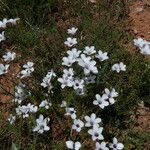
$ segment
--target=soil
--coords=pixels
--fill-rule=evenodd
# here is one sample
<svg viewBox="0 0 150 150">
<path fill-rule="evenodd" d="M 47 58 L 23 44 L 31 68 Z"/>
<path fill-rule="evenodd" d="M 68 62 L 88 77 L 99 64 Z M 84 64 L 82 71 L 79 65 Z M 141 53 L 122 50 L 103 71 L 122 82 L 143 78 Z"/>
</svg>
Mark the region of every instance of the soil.
<svg viewBox="0 0 150 150">
<path fill-rule="evenodd" d="M 130 27 L 130 29 L 133 33 L 135 38 L 141 37 L 148 41 L 150 41 L 150 0 L 134 0 L 131 4 L 129 8 L 130 8 L 129 16 L 131 20 Z M 150 112 L 149 108 L 143 106 L 139 106 L 138 110 L 137 108 L 137 113 L 136 120 L 135 129 L 139 130 L 140 131 L 150 131 Z M 136 47 L 133 44 L 133 42 L 130 42 L 127 46 L 130 52 L 133 53 L 137 53 Z"/>
<path fill-rule="evenodd" d="M 130 11 L 129 15 L 132 21 L 131 24 L 131 28 L 136 38 L 137 37 L 141 37 L 147 40 L 150 40 L 150 0 L 136 0 L 133 2 L 132 3 L 130 7 Z"/>
<path fill-rule="evenodd" d="M 150 109 L 146 107 L 142 106 L 141 106 L 137 109 L 136 122 L 134 128 L 139 131 L 149 131 L 150 133 Z"/>
</svg>

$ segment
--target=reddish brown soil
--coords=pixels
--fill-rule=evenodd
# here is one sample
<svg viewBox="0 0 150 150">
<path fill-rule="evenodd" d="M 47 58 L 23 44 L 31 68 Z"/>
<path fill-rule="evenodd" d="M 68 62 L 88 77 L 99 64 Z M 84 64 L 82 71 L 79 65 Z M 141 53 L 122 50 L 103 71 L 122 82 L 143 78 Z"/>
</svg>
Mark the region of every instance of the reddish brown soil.
<svg viewBox="0 0 150 150">
<path fill-rule="evenodd" d="M 150 109 L 146 107 L 142 107 L 140 106 L 137 111 L 136 122 L 135 127 L 133 127 L 139 131 L 150 131 Z"/>
<path fill-rule="evenodd" d="M 150 0 L 136 0 L 131 4 L 130 8 L 130 12 L 129 15 L 132 21 L 131 26 L 132 29 L 135 35 L 135 37 L 142 37 L 146 39 L 146 40 L 150 40 L 150 7 L 149 3 L 150 5 Z"/>
<path fill-rule="evenodd" d="M 16 78 L 18 74 L 19 70 L 20 67 L 18 63 L 15 62 L 15 60 L 9 63 L 9 65 L 10 65 L 7 73 L 3 75 L 0 76 L 0 108 L 1 114 L 3 111 L 3 114 L 7 116 L 8 114 L 7 110 L 9 109 L 11 105 L 11 101 L 13 97 L 14 91 L 15 82 L 17 81 L 17 78 Z M 11 47 L 7 46 L 2 47 L 4 48 L 6 52 L 9 51 L 14 51 L 14 47 L 10 46 Z M 4 59 L 0 59 L 0 63 L 6 64 L 7 63 L 2 60 Z"/>
<path fill-rule="evenodd" d="M 129 15 L 131 20 L 130 28 L 133 32 L 135 38 L 140 37 L 141 37 L 149 41 L 150 41 L 150 0 L 135 0 L 131 3 L 130 7 L 130 11 Z M 150 109 L 146 107 L 142 106 L 140 106 L 137 111 L 136 121 L 135 128 L 136 129 L 139 131 L 150 131 Z M 133 42 L 130 42 L 127 46 L 127 48 L 130 52 L 135 54 L 136 53 L 138 52 L 133 44 Z"/>
</svg>

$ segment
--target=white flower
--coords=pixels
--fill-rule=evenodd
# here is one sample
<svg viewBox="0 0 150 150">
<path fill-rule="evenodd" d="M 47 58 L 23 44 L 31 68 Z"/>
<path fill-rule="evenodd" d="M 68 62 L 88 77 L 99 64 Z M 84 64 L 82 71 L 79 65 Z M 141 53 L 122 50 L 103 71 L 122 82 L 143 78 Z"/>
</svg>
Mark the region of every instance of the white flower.
<svg viewBox="0 0 150 150">
<path fill-rule="evenodd" d="M 81 143 L 80 142 L 66 141 L 66 145 L 68 149 L 77 150 L 79 150 L 81 147 Z"/>
<path fill-rule="evenodd" d="M 101 61 L 107 60 L 109 57 L 106 55 L 109 53 L 105 52 L 103 54 L 103 52 L 99 50 L 97 55 L 94 56 L 99 59 Z"/>
<path fill-rule="evenodd" d="M 73 84 L 72 80 L 68 78 L 67 78 L 64 74 L 62 78 L 58 78 L 58 80 L 61 84 L 61 88 L 63 89 L 67 86 L 68 87 L 72 87 L 73 85 Z"/>
<path fill-rule="evenodd" d="M 21 18 L 9 19 L 8 21 L 5 17 L 2 22 L 1 20 L 0 23 L 0 28 L 6 28 L 7 23 L 11 23 L 12 25 L 16 25 L 18 20 Z"/>
<path fill-rule="evenodd" d="M 6 28 L 7 20 L 5 17 L 2 22 L 1 20 L 0 23 L 0 28 Z"/>
<path fill-rule="evenodd" d="M 84 74 L 86 75 L 90 74 L 91 71 L 93 73 L 96 74 L 98 73 L 98 70 L 96 66 L 95 67 L 96 63 L 94 60 L 91 60 L 91 57 L 87 57 L 83 54 L 81 54 L 81 58 L 78 60 L 78 64 L 84 68 Z"/>
<path fill-rule="evenodd" d="M 76 113 L 75 109 L 71 107 L 69 108 L 66 107 L 65 109 L 66 111 L 65 115 L 67 115 L 71 116 L 72 119 L 76 119 Z"/>
<path fill-rule="evenodd" d="M 42 79 L 43 83 L 42 81 L 41 86 L 43 86 L 45 89 L 45 87 L 49 87 L 49 89 L 52 89 L 51 81 L 52 77 L 55 77 L 56 75 L 52 69 L 49 71 L 48 71 L 47 75 Z"/>
<path fill-rule="evenodd" d="M 33 112 L 33 113 L 37 112 L 38 108 L 38 107 L 30 103 L 28 103 L 27 106 L 29 108 L 29 112 Z"/>
<path fill-rule="evenodd" d="M 73 68 L 68 68 L 70 69 L 64 69 L 63 72 L 64 74 L 62 75 L 68 78 L 68 79 L 72 79 L 74 74 Z"/>
<path fill-rule="evenodd" d="M 75 49 L 77 48 L 73 48 L 73 49 L 67 51 L 67 54 L 74 59 L 77 59 L 79 56 L 81 52 L 82 51 Z"/>
<path fill-rule="evenodd" d="M 59 106 L 62 107 L 66 107 L 67 106 L 67 102 L 66 101 L 62 101 L 61 105 Z"/>
<path fill-rule="evenodd" d="M 16 103 L 21 104 L 22 101 L 27 98 L 30 94 L 30 92 L 27 92 L 26 88 L 25 90 L 25 85 L 24 84 L 20 84 L 17 86 L 15 86 L 15 99 L 14 97 L 13 102 L 18 102 Z"/>
<path fill-rule="evenodd" d="M 103 140 L 104 138 L 102 134 L 103 128 L 104 127 L 93 126 L 93 129 L 88 130 L 88 132 L 91 136 L 92 134 L 92 140 L 94 141 L 98 139 L 99 140 Z"/>
<path fill-rule="evenodd" d="M 53 69 L 52 69 L 50 70 L 49 70 L 46 76 L 46 77 L 51 79 L 52 77 L 56 77 L 56 75 Z"/>
<path fill-rule="evenodd" d="M 20 20 L 20 18 L 16 18 L 14 19 L 10 19 L 6 22 L 13 24 L 11 25 L 16 25 L 18 20 Z"/>
<path fill-rule="evenodd" d="M 0 64 L 0 75 L 7 73 L 7 71 L 9 67 L 9 65 L 8 64 L 4 65 L 5 64 Z"/>
<path fill-rule="evenodd" d="M 81 89 L 79 88 L 75 90 L 78 96 L 79 95 L 84 95 L 85 93 L 85 88 L 84 87 Z"/>
<path fill-rule="evenodd" d="M 5 40 L 4 31 L 0 34 L 0 42 Z"/>
<path fill-rule="evenodd" d="M 77 79 L 73 81 L 73 86 L 74 90 L 81 89 L 83 89 L 84 85 L 84 80 L 80 79 Z"/>
<path fill-rule="evenodd" d="M 63 60 L 62 65 L 64 65 L 69 67 L 77 60 L 72 57 L 74 56 L 69 56 L 67 57 L 63 57 Z"/>
<path fill-rule="evenodd" d="M 78 28 L 73 27 L 67 30 L 68 35 L 69 34 L 70 34 L 74 35 L 78 29 Z"/>
<path fill-rule="evenodd" d="M 45 88 L 48 87 L 51 89 L 54 87 L 52 86 L 50 81 L 51 79 L 47 77 L 44 77 L 42 80 L 41 86 Z"/>
<path fill-rule="evenodd" d="M 36 121 L 37 125 L 34 127 L 33 132 L 37 132 L 41 134 L 45 131 L 47 131 L 51 128 L 47 126 L 47 123 L 51 120 L 49 118 L 45 118 L 45 120 L 42 114 L 41 113 L 38 119 L 36 119 Z"/>
<path fill-rule="evenodd" d="M 80 132 L 82 127 L 84 127 L 84 125 L 83 121 L 82 121 L 79 119 L 75 119 L 74 122 L 73 126 L 72 124 L 72 129 L 77 130 L 75 131 Z"/>
<path fill-rule="evenodd" d="M 12 52 L 7 52 L 6 55 L 3 55 L 4 61 L 11 61 L 15 59 L 16 55 L 16 53 Z"/>
<path fill-rule="evenodd" d="M 84 79 L 86 84 L 95 83 L 96 76 L 94 75 L 89 75 L 91 76 L 86 76 Z"/>
<path fill-rule="evenodd" d="M 94 150 L 108 150 L 110 149 L 106 147 L 106 143 L 105 142 L 101 142 L 101 143 L 100 145 L 97 141 L 96 143 L 96 149 Z"/>
<path fill-rule="evenodd" d="M 77 44 L 77 39 L 75 38 L 68 37 L 66 41 L 63 43 L 69 47 L 71 47 L 76 44 Z"/>
<path fill-rule="evenodd" d="M 114 137 L 113 139 L 113 143 L 112 143 L 108 146 L 114 150 L 121 150 L 125 147 L 124 146 L 122 143 L 118 143 L 117 138 Z"/>
<path fill-rule="evenodd" d="M 139 46 L 137 47 L 141 48 L 145 46 L 143 45 L 150 44 L 150 42 L 147 41 L 141 38 L 136 39 L 132 40 L 134 41 L 134 45 Z"/>
<path fill-rule="evenodd" d="M 141 38 L 137 38 L 139 39 L 134 39 L 134 45 L 138 47 L 139 48 L 141 53 L 145 55 L 150 55 L 150 42 L 147 41 Z"/>
<path fill-rule="evenodd" d="M 89 118 L 89 116 L 85 116 L 85 120 L 86 120 L 85 126 L 88 127 L 94 126 L 97 125 L 98 127 L 100 122 L 101 124 L 101 118 L 96 118 L 96 114 L 94 113 L 93 112 Z"/>
<path fill-rule="evenodd" d="M 114 98 L 118 96 L 118 94 L 113 87 L 110 91 L 108 88 L 104 88 L 106 89 L 104 90 L 106 95 L 108 96 L 108 101 L 109 99 L 110 104 L 114 104 L 115 102 Z"/>
<path fill-rule="evenodd" d="M 96 94 L 95 98 L 96 96 L 96 100 L 93 101 L 94 106 L 95 105 L 97 105 L 101 108 L 104 109 L 104 107 L 109 105 L 109 102 L 107 101 L 108 97 L 106 94 L 103 94 L 102 97 L 98 94 Z"/>
<path fill-rule="evenodd" d="M 23 68 L 28 69 L 32 68 L 34 64 L 33 62 L 27 62 L 27 64 L 23 65 Z"/>
<path fill-rule="evenodd" d="M 141 54 L 148 55 L 150 55 L 150 44 L 148 44 L 144 45 L 144 46 L 141 50 Z"/>
<path fill-rule="evenodd" d="M 96 53 L 95 47 L 93 46 L 88 47 L 90 46 L 86 46 L 84 51 L 82 52 L 88 55 L 92 55 L 92 54 Z"/>
<path fill-rule="evenodd" d="M 30 103 L 28 103 L 26 107 L 26 105 L 18 106 L 16 109 L 17 116 L 18 115 L 22 115 L 23 117 L 24 118 L 29 117 L 29 113 L 33 113 L 37 112 L 38 108 L 37 106 L 33 105 Z"/>
<path fill-rule="evenodd" d="M 112 66 L 112 70 L 117 72 L 118 73 L 121 71 L 126 71 L 126 65 L 125 65 L 121 62 L 119 63 L 117 63 Z"/>
<path fill-rule="evenodd" d="M 9 124 L 13 124 L 15 122 L 16 118 L 16 116 L 13 116 L 11 113 L 8 119 L 8 121 L 11 123 Z"/>
<path fill-rule="evenodd" d="M 40 103 L 39 107 L 46 107 L 44 108 L 49 109 L 50 105 L 51 106 L 53 105 L 49 102 L 47 101 L 49 100 L 44 100 Z"/>
<path fill-rule="evenodd" d="M 31 74 L 34 70 L 33 65 L 35 64 L 32 62 L 27 62 L 27 64 L 23 65 L 24 70 L 21 71 L 22 76 L 21 77 L 21 78 L 30 76 Z"/>
</svg>

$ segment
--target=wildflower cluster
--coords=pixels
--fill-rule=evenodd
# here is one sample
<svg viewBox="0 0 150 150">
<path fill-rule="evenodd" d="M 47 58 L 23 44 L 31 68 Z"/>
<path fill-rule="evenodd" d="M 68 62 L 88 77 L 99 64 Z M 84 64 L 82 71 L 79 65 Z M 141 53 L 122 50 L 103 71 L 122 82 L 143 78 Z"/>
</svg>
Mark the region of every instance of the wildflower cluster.
<svg viewBox="0 0 150 150">
<path fill-rule="evenodd" d="M 12 19 L 8 19 L 4 18 L 1 22 L 0 20 L 0 29 L 2 30 L 1 34 L 0 32 L 0 42 L 4 41 L 6 39 L 4 33 L 5 35 L 5 31 L 2 31 L 8 26 L 6 25 L 9 24 L 13 25 L 13 26 L 17 24 L 17 20 L 18 22 L 19 18 Z M 16 53 L 14 52 L 5 52 L 7 53 L 2 56 L 2 57 L 5 63 L 6 62 L 10 62 L 14 60 L 16 56 Z M 4 64 L 0 63 L 0 75 L 6 74 L 8 70 L 9 66 L 9 64 Z"/>
<path fill-rule="evenodd" d="M 11 114 L 8 120 L 11 124 L 15 122 L 16 118 L 22 117 L 25 118 L 29 117 L 33 114 L 38 114 L 38 118 L 34 122 L 35 126 L 31 130 L 40 134 L 42 134 L 46 131 L 50 130 L 49 122 L 50 124 L 50 117 L 43 117 L 47 114 L 42 114 L 40 110 L 44 108 L 46 110 L 51 108 L 53 101 L 51 101 L 50 96 L 54 94 L 52 90 L 53 86 L 52 81 L 54 77 L 58 79 L 54 81 L 61 83 L 61 90 L 64 91 L 68 88 L 71 90 L 75 91 L 76 94 L 84 96 L 88 93 L 87 85 L 96 83 L 96 79 L 100 70 L 99 64 L 109 59 L 107 52 L 102 52 L 101 50 L 97 50 L 95 46 L 86 46 L 81 50 L 74 46 L 77 45 L 77 38 L 72 37 L 68 37 L 64 43 L 69 49 L 67 52 L 66 56 L 62 58 L 62 63 L 63 69 L 61 77 L 57 77 L 53 69 L 49 70 L 46 75 L 42 80 L 40 84 L 41 88 L 47 89 L 46 98 L 41 100 L 40 103 L 36 101 L 34 104 L 34 101 L 30 102 L 30 96 L 32 96 L 30 90 L 27 90 L 26 85 L 22 84 L 16 85 L 14 95 L 13 101 L 17 105 L 15 109 L 15 115 Z M 63 107 L 65 111 L 64 115 L 71 117 L 72 124 L 70 128 L 71 131 L 79 133 L 85 128 L 86 133 L 88 133 L 92 140 L 96 141 L 95 150 L 101 149 L 103 150 L 107 150 L 110 148 L 114 150 L 120 150 L 124 147 L 122 143 L 118 143 L 116 138 L 113 139 L 113 143 L 105 142 L 106 140 L 103 134 L 104 129 L 102 125 L 102 119 L 93 112 L 89 115 L 82 116 L 78 116 L 77 112 L 77 108 L 74 107 L 67 104 L 67 102 L 63 100 L 60 106 L 62 109 Z M 101 95 L 98 92 L 93 99 L 93 105 L 99 106 L 100 109 L 104 109 L 106 107 L 115 103 L 115 98 L 119 95 L 114 88 L 105 88 Z M 34 70 L 34 64 L 32 61 L 28 61 L 27 63 L 23 65 L 23 70 L 20 71 L 20 79 L 30 77 Z M 70 149 L 78 150 L 82 147 L 82 143 L 78 141 L 73 141 L 69 139 L 66 143 L 67 148 Z M 113 65 L 110 70 L 119 72 L 126 70 L 126 66 L 122 62 Z M 16 53 L 8 53 L 3 56 L 4 61 L 12 61 L 16 57 Z M 0 75 L 7 73 L 7 68 L 8 70 L 9 65 L 0 64 Z M 79 30 L 74 27 L 66 31 L 73 36 Z"/>
<path fill-rule="evenodd" d="M 64 59 L 63 60 L 62 65 L 67 67 L 65 68 L 64 68 L 62 77 L 57 79 L 61 84 L 61 88 L 64 89 L 65 87 L 72 88 L 76 91 L 76 93 L 80 95 L 84 95 L 86 91 L 85 86 L 86 88 L 86 85 L 91 83 L 95 83 L 96 76 L 98 73 L 98 63 L 108 59 L 108 53 L 106 52 L 102 52 L 101 50 L 97 51 L 95 47 L 96 46 L 87 46 L 82 50 L 78 50 L 75 46 L 74 48 L 73 46 L 77 45 L 76 38 L 72 38 L 68 37 L 66 42 L 63 43 L 69 47 L 69 48 L 72 47 L 72 49 L 67 51 L 67 56 L 62 58 Z M 116 140 L 115 143 L 111 144 L 104 142 L 104 137 L 102 133 L 104 129 L 103 130 L 102 123 L 102 119 L 98 117 L 97 118 L 95 113 L 93 113 L 89 116 L 85 116 L 85 122 L 77 117 L 76 111 L 75 108 L 71 107 L 67 107 L 67 105 L 66 101 L 62 101 L 61 107 L 65 107 L 66 113 L 65 115 L 70 115 L 73 121 L 73 123 L 71 129 L 77 132 L 81 132 L 82 128 L 86 127 L 90 127 L 92 128 L 88 130 L 88 134 L 92 135 L 92 140 L 95 141 L 102 141 L 101 143 L 97 142 L 96 143 L 96 149 L 108 150 L 110 148 L 117 149 L 119 150 L 123 149 L 123 144 L 119 143 L 118 146 Z M 111 105 L 115 103 L 115 99 L 118 95 L 118 94 L 113 87 L 112 89 L 105 88 L 103 93 L 101 97 L 98 93 L 95 96 L 96 100 L 92 101 L 94 105 L 98 105 L 103 110 L 106 106 Z M 65 142 L 68 149 L 72 149 L 77 150 L 81 148 L 82 144 L 78 141 L 72 141 L 70 140 Z M 118 64 L 114 64 L 112 67 L 112 71 L 116 70 L 119 74 L 120 71 L 125 71 L 126 69 L 126 64 L 125 66 L 122 62 Z M 80 76 L 76 76 L 79 74 L 75 71 L 77 67 L 80 72 Z M 75 34 L 75 28 L 71 28 L 74 30 L 73 35 Z M 113 139 L 117 140 L 116 138 Z M 69 31 L 71 30 L 70 28 Z"/>
</svg>

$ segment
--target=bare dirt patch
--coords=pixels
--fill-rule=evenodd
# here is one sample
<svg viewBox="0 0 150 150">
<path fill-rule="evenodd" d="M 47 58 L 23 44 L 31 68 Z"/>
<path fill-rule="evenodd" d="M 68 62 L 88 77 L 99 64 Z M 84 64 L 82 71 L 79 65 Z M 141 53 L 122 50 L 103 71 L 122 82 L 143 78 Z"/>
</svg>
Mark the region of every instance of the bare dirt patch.
<svg viewBox="0 0 150 150">
<path fill-rule="evenodd" d="M 140 107 L 137 109 L 136 122 L 135 127 L 133 127 L 139 131 L 150 131 L 150 109 L 146 107 Z"/>
<path fill-rule="evenodd" d="M 129 17 L 130 15 L 131 20 L 132 20 L 131 24 L 131 28 L 133 32 L 136 37 L 141 37 L 147 39 L 145 40 L 150 40 L 150 7 L 149 3 L 150 5 L 150 0 L 135 0 L 135 1 L 131 3 Z"/>
</svg>

